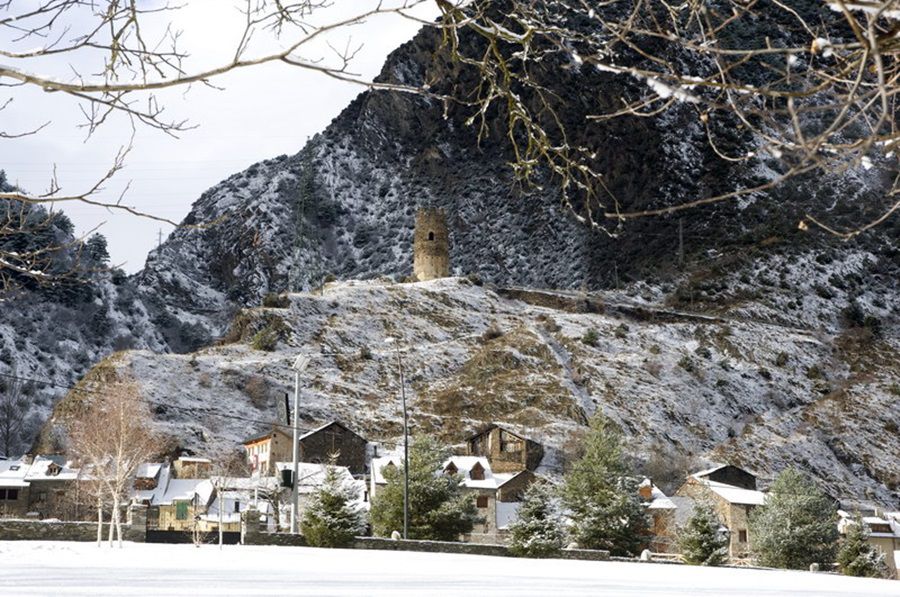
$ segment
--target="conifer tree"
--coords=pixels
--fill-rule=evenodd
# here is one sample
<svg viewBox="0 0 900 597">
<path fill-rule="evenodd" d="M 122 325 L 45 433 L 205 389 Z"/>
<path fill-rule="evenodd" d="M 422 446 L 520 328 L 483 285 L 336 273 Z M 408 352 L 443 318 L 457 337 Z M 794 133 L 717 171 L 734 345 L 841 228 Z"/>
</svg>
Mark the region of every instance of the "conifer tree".
<svg viewBox="0 0 900 597">
<path fill-rule="evenodd" d="M 449 455 L 448 451 L 440 447 L 436 440 L 428 436 L 419 436 L 410 445 L 409 488 L 409 529 L 408 538 L 450 541 L 458 540 L 460 535 L 471 532 L 478 518 L 473 496 L 463 493 L 460 475 L 442 473 L 443 463 Z M 403 490 L 404 480 L 402 467 L 386 467 L 382 472 L 387 484 L 379 490 L 372 502 L 370 517 L 374 534 L 382 537 L 403 529 Z"/>
<path fill-rule="evenodd" d="M 890 573 L 885 559 L 885 554 L 868 542 L 868 530 L 859 515 L 857 514 L 850 525 L 840 547 L 837 557 L 837 561 L 840 572 L 845 575 L 860 577 L 887 578 Z"/>
<path fill-rule="evenodd" d="M 311 503 L 306 509 L 300 522 L 301 531 L 309 545 L 317 547 L 344 547 L 365 530 L 365 517 L 354 491 L 338 474 L 336 467 L 327 465 L 323 485 L 314 493 Z"/>
<path fill-rule="evenodd" d="M 510 525 L 510 550 L 514 555 L 526 557 L 547 557 L 556 553 L 563 547 L 564 535 L 561 517 L 556 500 L 556 494 L 552 485 L 545 481 L 537 481 L 528 488 L 518 512 L 518 520 Z"/>
<path fill-rule="evenodd" d="M 569 510 L 573 535 L 580 546 L 585 548 L 609 550 L 614 556 L 633 556 L 638 554 L 649 538 L 649 525 L 644 504 L 640 500 L 638 488 L 639 481 L 628 468 L 623 457 L 620 432 L 599 413 L 592 419 L 590 432 L 586 438 L 584 456 L 574 464 L 566 478 L 562 493 L 564 506 Z"/>
<path fill-rule="evenodd" d="M 750 527 L 752 548 L 761 565 L 779 568 L 806 569 L 813 563 L 830 563 L 834 561 L 838 537 L 836 509 L 831 499 L 821 491 L 811 480 L 794 468 L 788 468 L 781 473 L 772 485 L 766 504 L 757 508 L 750 516 Z"/>
<path fill-rule="evenodd" d="M 693 513 L 685 526 L 678 529 L 678 545 L 685 563 L 696 565 L 717 566 L 723 564 L 727 555 L 727 538 L 720 530 L 720 523 L 712 507 L 707 504 L 697 504 Z"/>
</svg>

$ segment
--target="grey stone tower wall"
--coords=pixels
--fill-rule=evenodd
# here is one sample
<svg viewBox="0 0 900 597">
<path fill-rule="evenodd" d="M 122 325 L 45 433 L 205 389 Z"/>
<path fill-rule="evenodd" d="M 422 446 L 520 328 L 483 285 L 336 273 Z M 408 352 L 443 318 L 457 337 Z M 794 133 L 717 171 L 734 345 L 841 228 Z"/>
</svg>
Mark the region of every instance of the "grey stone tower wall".
<svg viewBox="0 0 900 597">
<path fill-rule="evenodd" d="M 440 209 L 423 208 L 417 211 L 414 239 L 414 275 L 418 281 L 425 281 L 449 276 L 449 237 L 444 210 Z"/>
</svg>

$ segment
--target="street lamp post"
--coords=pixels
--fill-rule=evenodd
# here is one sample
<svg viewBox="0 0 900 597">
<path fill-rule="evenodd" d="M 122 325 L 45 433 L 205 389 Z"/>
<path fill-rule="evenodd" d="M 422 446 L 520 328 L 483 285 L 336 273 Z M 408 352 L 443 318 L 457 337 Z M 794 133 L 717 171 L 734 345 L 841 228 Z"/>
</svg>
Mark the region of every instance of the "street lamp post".
<svg viewBox="0 0 900 597">
<path fill-rule="evenodd" d="M 404 451 L 404 464 L 403 468 L 404 474 L 403 503 L 403 540 L 408 539 L 409 513 L 409 446 L 407 406 L 405 390 L 405 380 L 403 368 L 402 354 L 399 345 L 395 345 L 398 365 L 403 419 Z M 394 338 L 388 338 L 386 342 L 390 343 L 394 342 Z"/>
<path fill-rule="evenodd" d="M 295 360 L 293 366 L 295 374 L 295 382 L 294 403 L 292 417 L 293 443 L 293 448 L 292 455 L 293 459 L 292 482 L 291 517 L 290 523 L 291 527 L 290 532 L 295 535 L 299 532 L 298 521 L 299 499 L 298 477 L 299 459 L 299 404 L 300 382 L 300 373 L 305 370 L 309 363 L 309 357 L 300 354 Z"/>
</svg>

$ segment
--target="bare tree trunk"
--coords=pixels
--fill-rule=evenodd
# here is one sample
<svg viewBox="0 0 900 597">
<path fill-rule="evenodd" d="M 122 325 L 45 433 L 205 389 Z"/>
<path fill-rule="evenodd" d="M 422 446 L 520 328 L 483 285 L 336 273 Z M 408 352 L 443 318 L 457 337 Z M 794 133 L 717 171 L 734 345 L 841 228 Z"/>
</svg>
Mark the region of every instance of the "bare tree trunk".
<svg viewBox="0 0 900 597">
<path fill-rule="evenodd" d="M 218 517 L 219 529 L 218 527 L 219 535 L 219 545 L 220 551 L 223 547 L 223 540 L 224 536 L 223 525 L 224 494 L 224 491 L 219 497 L 219 508 Z"/>
<path fill-rule="evenodd" d="M 118 541 L 118 545 L 120 549 L 123 547 L 120 506 L 118 498 L 116 498 L 115 503 L 115 521 L 116 533 Z"/>
<path fill-rule="evenodd" d="M 97 546 L 100 547 L 102 546 L 102 526 L 103 522 L 102 501 L 98 497 L 97 504 L 98 521 L 97 534 Z"/>
<path fill-rule="evenodd" d="M 109 547 L 113 547 L 114 535 L 114 521 L 116 516 L 116 512 L 115 501 L 114 501 L 109 525 L 108 538 Z"/>
</svg>

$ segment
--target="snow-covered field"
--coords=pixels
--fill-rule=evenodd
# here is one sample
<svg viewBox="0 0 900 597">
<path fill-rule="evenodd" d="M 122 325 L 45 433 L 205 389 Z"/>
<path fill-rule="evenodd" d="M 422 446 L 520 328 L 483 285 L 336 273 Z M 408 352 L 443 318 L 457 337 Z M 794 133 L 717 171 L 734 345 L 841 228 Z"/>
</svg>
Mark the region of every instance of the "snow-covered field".
<svg viewBox="0 0 900 597">
<path fill-rule="evenodd" d="M 900 596 L 900 582 L 859 579 L 801 572 L 746 570 L 635 563 L 531 560 L 477 556 L 378 551 L 328 550 L 307 548 L 227 546 L 221 551 L 213 546 L 127 544 L 121 549 L 76 543 L 44 542 L 0 542 L 0 595 L 151 595 L 155 596 L 294 595 L 400 595 L 421 596 L 489 594 L 493 596 L 651 595 L 655 597 L 674 595 L 743 597 L 784 595 L 833 596 Z"/>
</svg>

